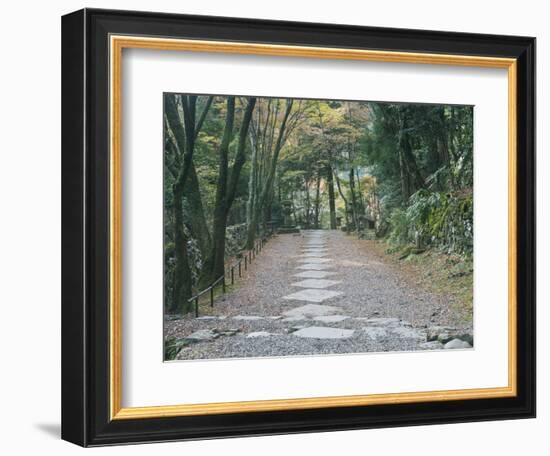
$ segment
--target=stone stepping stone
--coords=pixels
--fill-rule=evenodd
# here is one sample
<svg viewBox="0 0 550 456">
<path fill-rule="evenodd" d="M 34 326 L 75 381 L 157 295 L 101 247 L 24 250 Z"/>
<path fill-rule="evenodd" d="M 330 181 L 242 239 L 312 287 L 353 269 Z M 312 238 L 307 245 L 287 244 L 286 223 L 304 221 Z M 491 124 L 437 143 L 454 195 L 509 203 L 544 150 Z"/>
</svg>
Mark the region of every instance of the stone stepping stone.
<svg viewBox="0 0 550 456">
<path fill-rule="evenodd" d="M 308 326 L 304 325 L 295 325 L 288 329 L 287 332 L 291 332 L 299 330 L 304 328 Z"/>
<path fill-rule="evenodd" d="M 267 337 L 271 336 L 272 334 L 266 331 L 256 331 L 258 332 L 253 332 L 249 333 L 246 337 L 248 338 Z"/>
<path fill-rule="evenodd" d="M 300 255 L 301 258 L 322 258 L 326 256 L 328 254 L 326 253 L 305 253 Z"/>
<path fill-rule="evenodd" d="M 193 342 L 208 341 L 213 340 L 219 337 L 219 334 L 209 329 L 203 329 L 205 330 L 200 330 L 196 331 L 189 336 L 185 338 L 187 340 L 191 342 Z"/>
<path fill-rule="evenodd" d="M 196 317 L 195 320 L 202 320 L 206 321 L 213 320 L 222 320 L 226 319 L 226 316 L 199 316 L 201 317 Z"/>
<path fill-rule="evenodd" d="M 309 254 L 313 253 L 314 254 L 318 254 L 327 253 L 328 251 L 328 249 L 324 248 L 321 248 L 317 249 L 303 249 L 302 252 L 304 254 Z"/>
<path fill-rule="evenodd" d="M 337 323 L 341 322 L 350 318 L 349 316 L 341 315 L 327 315 L 325 316 L 320 316 L 313 318 L 316 322 L 317 321 L 325 323 Z"/>
<path fill-rule="evenodd" d="M 357 319 L 365 321 L 366 324 L 374 326 L 395 326 L 401 324 L 400 319 L 396 318 L 368 318 L 366 319 L 359 317 Z"/>
<path fill-rule="evenodd" d="M 326 327 L 319 327 L 313 326 L 300 329 L 291 334 L 298 337 L 306 338 L 325 339 L 343 339 L 351 337 L 354 333 L 354 330 Z"/>
<path fill-rule="evenodd" d="M 293 283 L 290 285 L 305 288 L 314 288 L 321 289 L 341 283 L 341 281 L 330 280 L 322 279 L 309 279 L 298 282 Z"/>
<path fill-rule="evenodd" d="M 442 349 L 444 348 L 443 344 L 436 340 L 437 341 L 432 341 L 421 343 L 418 347 L 425 350 L 435 350 Z"/>
<path fill-rule="evenodd" d="M 399 326 L 395 327 L 390 327 L 389 330 L 393 336 L 398 336 L 396 337 L 407 339 L 416 339 L 426 341 L 426 334 L 418 331 L 418 330 L 409 327 L 403 326 Z"/>
<path fill-rule="evenodd" d="M 307 259 L 302 259 L 298 260 L 299 263 L 303 263 L 318 264 L 328 263 L 332 261 L 332 259 L 324 258 L 305 258 Z"/>
<path fill-rule="evenodd" d="M 257 316 L 250 316 L 242 315 L 239 315 L 232 317 L 235 321 L 236 320 L 250 321 L 263 320 L 264 318 L 265 317 Z"/>
<path fill-rule="evenodd" d="M 336 274 L 335 272 L 325 271 L 317 271 L 309 270 L 294 275 L 294 277 L 305 278 L 323 279 L 324 278 L 328 276 Z"/>
<path fill-rule="evenodd" d="M 284 318 L 280 321 L 285 322 L 290 322 L 303 321 L 308 319 L 307 317 L 303 316 L 290 316 L 285 318 Z"/>
<path fill-rule="evenodd" d="M 453 339 L 445 344 L 444 347 L 446 349 L 468 349 L 473 347 L 467 342 L 460 339 Z"/>
<path fill-rule="evenodd" d="M 235 329 L 217 330 L 215 331 L 221 336 L 233 336 L 240 332 L 240 329 L 236 328 Z"/>
<path fill-rule="evenodd" d="M 290 318 L 297 319 L 304 319 L 307 317 L 314 317 L 328 315 L 335 313 L 341 310 L 341 308 L 334 306 L 323 305 L 315 304 L 307 304 L 284 312 L 283 314 L 290 319 Z"/>
<path fill-rule="evenodd" d="M 329 268 L 332 266 L 329 264 L 319 264 L 307 263 L 297 267 L 296 269 L 305 270 L 312 270 L 321 271 Z"/>
<path fill-rule="evenodd" d="M 313 302 L 321 302 L 343 294 L 342 292 L 331 291 L 327 290 L 317 289 L 305 289 L 300 291 L 283 297 L 283 299 L 290 300 L 299 300 Z"/>
</svg>

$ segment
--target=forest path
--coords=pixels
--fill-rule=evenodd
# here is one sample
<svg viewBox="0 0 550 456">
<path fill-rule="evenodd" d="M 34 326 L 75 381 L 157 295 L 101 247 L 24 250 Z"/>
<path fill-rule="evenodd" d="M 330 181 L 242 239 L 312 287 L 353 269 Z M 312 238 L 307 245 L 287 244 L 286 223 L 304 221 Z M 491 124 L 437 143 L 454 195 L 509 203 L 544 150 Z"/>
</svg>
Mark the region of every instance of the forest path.
<svg viewBox="0 0 550 456">
<path fill-rule="evenodd" d="M 233 290 L 217 299 L 211 313 L 197 318 L 188 317 L 178 320 L 165 322 L 165 335 L 190 342 L 179 352 L 177 359 L 193 359 L 298 355 L 439 349 L 456 335 L 469 340 L 470 328 L 461 328 L 459 322 L 450 320 L 452 312 L 445 312 L 450 300 L 412 287 L 392 264 L 381 261 L 366 241 L 361 241 L 338 230 L 307 230 L 295 235 L 289 234 L 276 236 L 264 248 L 244 278 Z M 468 344 L 455 342 L 456 348 L 469 348 Z M 430 341 L 442 334 L 439 341 Z"/>
</svg>

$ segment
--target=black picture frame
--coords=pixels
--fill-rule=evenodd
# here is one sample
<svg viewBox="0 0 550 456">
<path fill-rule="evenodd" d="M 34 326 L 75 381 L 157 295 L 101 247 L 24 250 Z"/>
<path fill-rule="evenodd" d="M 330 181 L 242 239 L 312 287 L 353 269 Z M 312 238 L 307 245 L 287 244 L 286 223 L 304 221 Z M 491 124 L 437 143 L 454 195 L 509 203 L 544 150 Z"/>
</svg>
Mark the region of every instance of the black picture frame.
<svg viewBox="0 0 550 456">
<path fill-rule="evenodd" d="M 535 38 L 274 21 L 107 10 L 85 9 L 63 16 L 62 24 L 62 438 L 81 446 L 92 446 L 159 441 L 325 431 L 523 418 L 535 417 Z M 150 36 L 360 49 L 517 58 L 517 396 L 507 398 L 459 400 L 277 411 L 119 420 L 110 420 L 109 345 L 109 38 L 112 34 Z"/>
</svg>

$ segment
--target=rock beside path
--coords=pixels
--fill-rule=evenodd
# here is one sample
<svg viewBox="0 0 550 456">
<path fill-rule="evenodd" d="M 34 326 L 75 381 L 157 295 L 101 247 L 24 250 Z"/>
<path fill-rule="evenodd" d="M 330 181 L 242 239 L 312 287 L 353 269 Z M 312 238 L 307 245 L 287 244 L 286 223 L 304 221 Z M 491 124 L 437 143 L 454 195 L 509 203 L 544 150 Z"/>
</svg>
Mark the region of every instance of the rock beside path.
<svg viewBox="0 0 550 456">
<path fill-rule="evenodd" d="M 438 341 L 431 341 L 429 342 L 425 342 L 419 345 L 419 348 L 423 350 L 439 350 L 444 348 L 444 345 Z"/>
<path fill-rule="evenodd" d="M 190 335 L 185 338 L 188 341 L 192 342 L 209 341 L 215 339 L 220 336 L 218 333 L 212 330 L 208 329 L 203 329 L 194 332 Z"/>
<path fill-rule="evenodd" d="M 466 342 L 470 345 L 473 345 L 473 336 L 471 330 L 457 329 L 457 328 L 441 326 L 434 326 L 427 329 L 427 341 L 438 341 L 443 344 L 445 344 L 450 341 L 454 339 L 458 339 Z"/>
<path fill-rule="evenodd" d="M 468 349 L 473 347 L 467 342 L 460 339 L 453 339 L 445 344 L 444 347 L 446 349 Z"/>
</svg>

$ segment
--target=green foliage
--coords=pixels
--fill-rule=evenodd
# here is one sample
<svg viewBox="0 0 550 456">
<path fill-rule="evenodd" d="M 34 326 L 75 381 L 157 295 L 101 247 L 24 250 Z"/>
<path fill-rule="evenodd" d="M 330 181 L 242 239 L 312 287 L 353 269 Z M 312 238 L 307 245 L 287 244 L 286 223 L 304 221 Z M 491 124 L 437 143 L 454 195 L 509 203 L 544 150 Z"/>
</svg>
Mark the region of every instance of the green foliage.
<svg viewBox="0 0 550 456">
<path fill-rule="evenodd" d="M 178 339 L 171 337 L 164 340 L 164 360 L 167 361 L 174 360 L 183 347 L 190 344 L 187 340 L 183 339 Z"/>
<path fill-rule="evenodd" d="M 389 229 L 388 240 L 391 244 L 400 245 L 405 244 L 409 242 L 411 237 L 410 234 L 410 226 L 409 221 L 405 210 L 399 207 L 392 210 L 388 220 L 388 224 L 391 228 Z"/>
<path fill-rule="evenodd" d="M 411 196 L 410 203 L 406 209 L 400 208 L 394 208 L 388 220 L 391 227 L 388 238 L 391 243 L 397 245 L 411 243 L 421 246 L 436 246 L 448 252 L 470 255 L 473 251 L 473 199 L 471 193 L 431 192 L 427 190 L 420 190 Z"/>
<path fill-rule="evenodd" d="M 372 223 L 378 237 L 388 238 L 394 250 L 411 252 L 434 246 L 443 251 L 469 256 L 473 249 L 473 107 L 466 106 L 323 100 L 287 100 L 280 98 L 258 98 L 253 106 L 247 97 L 235 97 L 234 124 L 228 147 L 221 148 L 224 131 L 228 128 L 231 109 L 226 96 L 195 96 L 180 94 L 166 94 L 165 103 L 164 185 L 165 301 L 167 306 L 179 292 L 176 284 L 183 275 L 189 292 L 196 290 L 206 278 L 203 270 L 210 270 L 215 235 L 220 237 L 214 220 L 221 220 L 219 191 L 228 177 L 222 169 L 231 174 L 236 162 L 244 164 L 235 175 L 234 190 L 227 216 L 223 218 L 225 237 L 225 258 L 237 254 L 243 243 L 244 232 L 247 245 L 273 221 L 283 221 L 282 201 L 292 201 L 292 222 L 303 228 L 334 226 L 336 216 L 341 228 L 362 238 L 373 236 Z M 192 150 L 192 172 L 177 198 L 175 191 L 188 149 Z M 191 146 L 186 141 L 188 126 L 196 125 L 203 111 L 205 115 Z M 249 125 L 245 138 L 240 141 L 238 133 L 241 125 Z M 184 263 L 186 273 L 176 277 L 174 272 Z"/>
</svg>

